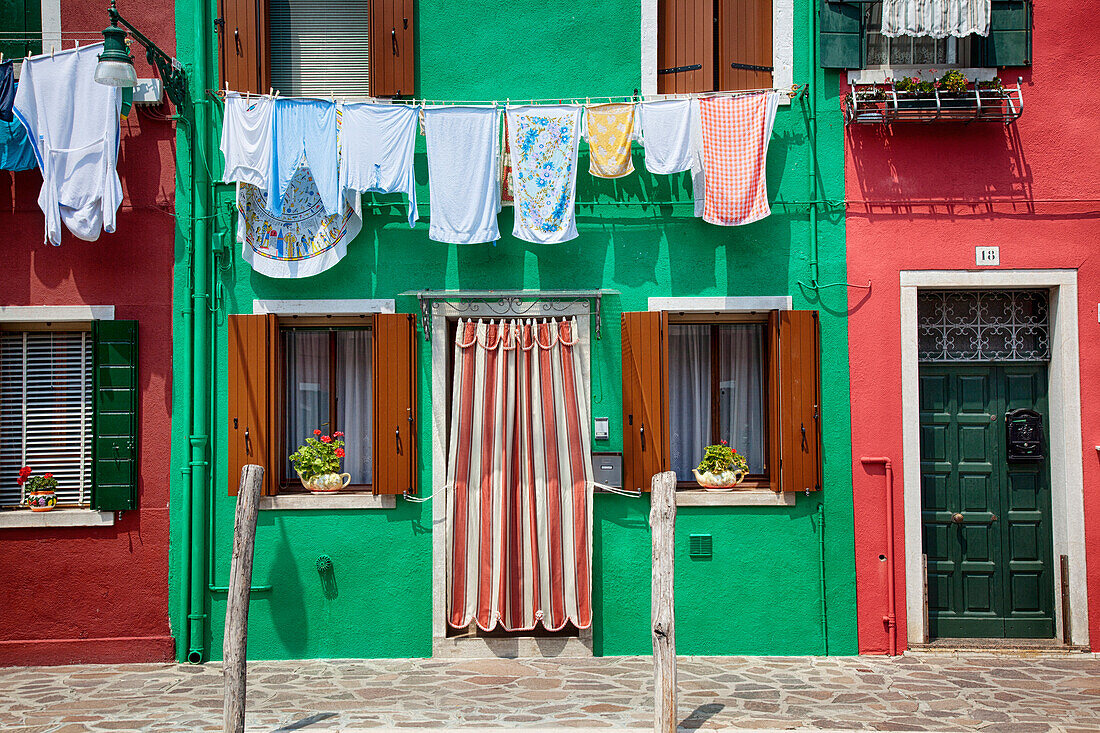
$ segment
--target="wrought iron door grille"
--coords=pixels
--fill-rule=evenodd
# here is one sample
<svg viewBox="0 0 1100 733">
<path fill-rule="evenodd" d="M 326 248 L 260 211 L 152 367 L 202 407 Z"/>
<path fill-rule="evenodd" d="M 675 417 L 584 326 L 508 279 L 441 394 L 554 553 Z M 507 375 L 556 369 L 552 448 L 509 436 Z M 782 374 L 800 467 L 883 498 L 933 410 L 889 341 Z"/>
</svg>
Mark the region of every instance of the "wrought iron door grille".
<svg viewBox="0 0 1100 733">
<path fill-rule="evenodd" d="M 1048 292 L 1040 290 L 927 290 L 918 292 L 918 357 L 920 362 L 1025 362 L 1048 361 L 1050 354 Z"/>
</svg>

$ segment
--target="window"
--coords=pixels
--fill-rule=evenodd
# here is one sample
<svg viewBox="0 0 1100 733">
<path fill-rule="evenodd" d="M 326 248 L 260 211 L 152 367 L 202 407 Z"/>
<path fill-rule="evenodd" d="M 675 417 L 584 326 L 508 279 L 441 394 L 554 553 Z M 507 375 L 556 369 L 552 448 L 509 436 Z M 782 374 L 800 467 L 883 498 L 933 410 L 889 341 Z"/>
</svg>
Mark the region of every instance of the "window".
<svg viewBox="0 0 1100 733">
<path fill-rule="evenodd" d="M 773 87 L 772 0 L 658 0 L 657 89 L 658 93 L 679 93 L 768 88 Z"/>
<path fill-rule="evenodd" d="M 97 510 L 118 511 L 137 508 L 138 322 L 125 320 L 95 320 L 53 331 L 44 324 L 6 325 L 0 332 L 0 507 L 18 506 L 23 496 L 14 479 L 22 465 L 30 465 L 37 474 L 52 472 L 58 481 L 58 505 L 89 506 Z"/>
<path fill-rule="evenodd" d="M 372 482 L 372 448 L 373 356 L 372 333 L 370 328 L 327 329 L 292 328 L 283 330 L 285 398 L 284 454 L 288 456 L 319 428 L 326 433 L 345 432 L 345 455 L 342 465 L 354 485 L 369 486 Z M 294 471 L 288 460 L 284 468 L 284 484 L 287 490 L 297 490 Z"/>
<path fill-rule="evenodd" d="M 970 38 L 961 39 L 952 37 L 937 39 L 925 36 L 919 37 L 906 36 L 891 38 L 881 34 L 881 21 L 882 7 L 881 3 L 874 3 L 868 7 L 867 22 L 867 48 L 866 67 L 915 65 L 964 66 L 971 65 L 970 52 Z"/>
<path fill-rule="evenodd" d="M 695 488 L 692 473 L 706 445 L 725 440 L 747 458 L 751 472 L 747 486 L 778 491 L 807 491 L 821 488 L 820 417 L 820 359 L 817 312 L 785 310 L 754 314 L 639 312 L 622 314 L 623 436 L 623 488 L 648 490 L 653 474 L 673 470 L 682 489 Z"/>
<path fill-rule="evenodd" d="M 271 0 L 269 7 L 271 86 L 285 95 L 322 95 L 335 94 L 367 96 L 369 73 L 369 15 L 367 2 L 348 0 Z M 333 18 L 339 18 L 339 33 L 333 33 Z"/>
<path fill-rule="evenodd" d="M 961 39 L 900 38 L 887 39 L 881 35 L 881 3 L 839 0 L 820 0 L 819 29 L 819 61 L 824 68 L 859 69 L 869 66 L 896 65 L 955 65 L 967 67 L 1010 67 L 1031 65 L 1032 8 L 1031 0 L 990 0 L 989 34 L 985 37 L 974 35 Z"/>
<path fill-rule="evenodd" d="M 406 314 L 365 314 L 345 317 L 277 316 L 273 314 L 231 315 L 228 320 L 228 494 L 236 495 L 243 466 L 251 463 L 265 468 L 263 491 L 265 495 L 304 491 L 287 458 L 316 429 L 345 432 L 344 470 L 352 475 L 352 483 L 375 494 L 399 494 L 416 489 L 416 353 L 415 318 Z"/>
<path fill-rule="evenodd" d="M 13 480 L 22 466 L 32 466 L 36 476 L 50 471 L 58 481 L 58 504 L 84 506 L 90 503 L 92 439 L 92 345 L 89 331 L 0 331 L 0 506 L 17 506 L 23 501 L 22 491 Z"/>
<path fill-rule="evenodd" d="M 265 93 L 272 87 L 287 95 L 330 95 L 388 97 L 412 97 L 415 92 L 415 21 L 413 0 L 220 0 L 220 18 L 225 21 L 219 28 L 221 82 L 240 92 Z"/>
<path fill-rule="evenodd" d="M 693 482 L 693 471 L 708 445 L 725 441 L 747 459 L 751 477 L 766 478 L 769 462 L 767 451 L 767 417 L 765 406 L 767 396 L 765 332 L 766 322 L 750 323 L 670 323 L 669 328 L 669 395 L 671 466 L 681 484 Z"/>
</svg>

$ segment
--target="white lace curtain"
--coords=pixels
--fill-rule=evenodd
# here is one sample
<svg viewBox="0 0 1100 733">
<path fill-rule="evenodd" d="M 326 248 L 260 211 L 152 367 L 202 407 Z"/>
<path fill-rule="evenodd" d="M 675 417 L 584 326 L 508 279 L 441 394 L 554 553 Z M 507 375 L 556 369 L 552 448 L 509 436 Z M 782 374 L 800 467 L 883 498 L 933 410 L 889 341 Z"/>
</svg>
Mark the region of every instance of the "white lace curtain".
<svg viewBox="0 0 1100 733">
<path fill-rule="evenodd" d="M 915 37 L 926 36 L 939 39 L 950 36 L 963 37 L 975 34 L 987 36 L 989 31 L 991 0 L 882 0 L 882 34 L 889 37 L 910 36 Z"/>
</svg>

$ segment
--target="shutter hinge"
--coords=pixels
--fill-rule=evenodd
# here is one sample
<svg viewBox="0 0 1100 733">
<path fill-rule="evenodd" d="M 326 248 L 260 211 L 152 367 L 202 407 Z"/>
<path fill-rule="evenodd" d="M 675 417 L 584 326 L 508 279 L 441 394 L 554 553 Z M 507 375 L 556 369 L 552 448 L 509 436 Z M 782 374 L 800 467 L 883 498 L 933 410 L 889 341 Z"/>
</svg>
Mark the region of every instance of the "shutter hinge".
<svg viewBox="0 0 1100 733">
<path fill-rule="evenodd" d="M 221 33 L 224 31 L 225 23 L 225 18 L 214 18 L 213 22 L 215 33 Z"/>
<path fill-rule="evenodd" d="M 657 73 L 660 75 L 678 73 L 682 72 L 698 70 L 702 68 L 702 64 L 694 64 L 692 65 L 688 65 L 663 69 L 659 69 Z"/>
<path fill-rule="evenodd" d="M 773 72 L 775 67 L 739 63 L 733 62 L 730 65 L 732 69 L 741 70 L 763 72 Z"/>
</svg>

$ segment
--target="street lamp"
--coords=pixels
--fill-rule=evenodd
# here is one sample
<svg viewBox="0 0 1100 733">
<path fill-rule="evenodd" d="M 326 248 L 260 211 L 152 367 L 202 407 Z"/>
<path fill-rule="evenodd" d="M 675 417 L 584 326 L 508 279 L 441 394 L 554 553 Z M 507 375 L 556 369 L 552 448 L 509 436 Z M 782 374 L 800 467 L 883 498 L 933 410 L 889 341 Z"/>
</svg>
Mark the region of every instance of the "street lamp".
<svg viewBox="0 0 1100 733">
<path fill-rule="evenodd" d="M 186 98 L 186 75 L 180 62 L 164 52 L 118 13 L 114 0 L 112 0 L 108 12 L 111 25 L 104 29 L 104 50 L 99 59 L 94 76 L 96 82 L 109 86 L 133 88 L 138 83 L 126 36 L 128 32 L 119 26 L 124 26 L 146 50 L 146 57 L 151 66 L 156 67 L 164 85 L 166 96 L 178 108 Z"/>
</svg>

